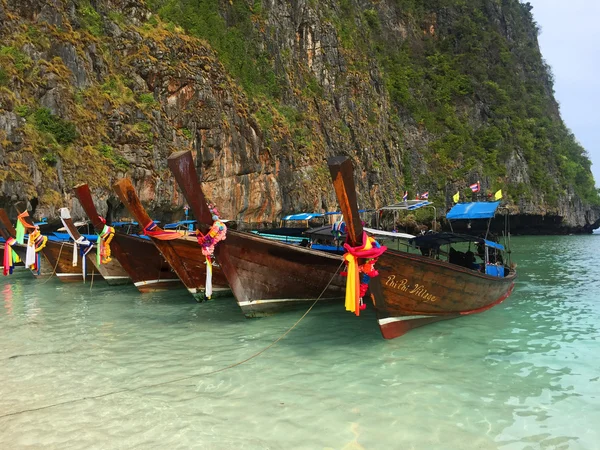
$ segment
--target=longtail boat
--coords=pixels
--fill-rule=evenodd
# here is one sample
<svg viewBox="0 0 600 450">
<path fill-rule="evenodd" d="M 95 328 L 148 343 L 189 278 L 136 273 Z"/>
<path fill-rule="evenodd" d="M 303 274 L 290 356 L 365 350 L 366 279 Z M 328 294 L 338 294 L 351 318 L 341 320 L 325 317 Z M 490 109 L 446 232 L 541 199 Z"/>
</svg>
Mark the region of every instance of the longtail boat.
<svg viewBox="0 0 600 450">
<path fill-rule="evenodd" d="M 27 259 L 27 244 L 19 244 L 16 240 L 16 231 L 9 219 L 8 215 L 4 209 L 0 207 L 0 235 L 4 238 L 5 242 L 3 246 L 3 250 L 0 254 L 3 261 L 2 265 L 4 273 L 9 274 L 11 262 L 7 261 L 9 265 L 5 270 L 4 260 L 8 258 L 13 258 L 12 264 L 14 264 L 14 257 L 9 254 L 5 255 L 3 251 L 7 251 L 11 248 L 23 264 Z M 51 276 L 53 272 L 52 268 L 41 250 L 36 257 L 35 265 L 28 267 L 35 278 Z"/>
<path fill-rule="evenodd" d="M 455 318 L 484 311 L 500 303 L 510 295 L 513 289 L 516 276 L 515 271 L 508 267 L 503 267 L 501 274 L 492 275 L 445 261 L 407 252 L 387 249 L 377 260 L 376 267 L 379 275 L 371 279 L 368 286 L 370 296 L 376 311 L 380 328 L 384 338 L 389 339 L 403 335 L 411 329 L 445 319 Z M 363 238 L 363 228 L 358 214 L 352 164 L 347 157 L 333 157 L 328 163 L 338 201 L 344 216 L 349 246 L 361 245 Z M 423 236 L 423 240 L 435 241 L 436 233 Z M 415 245 L 425 245 L 418 240 Z M 480 242 L 477 238 L 469 237 L 476 242 Z M 457 242 L 462 238 L 456 236 Z"/>
<path fill-rule="evenodd" d="M 216 245 L 215 250 L 216 259 L 226 277 L 240 307 L 247 317 L 255 317 L 271 314 L 285 309 L 297 307 L 319 298 L 323 300 L 342 299 L 344 290 L 344 279 L 337 273 L 342 261 L 340 256 L 317 251 L 268 239 L 255 234 L 228 229 L 226 239 Z M 183 151 L 172 154 L 168 159 L 168 164 L 197 220 L 202 232 L 206 234 L 215 218 L 209 208 L 199 182 L 191 151 Z"/>
<path fill-rule="evenodd" d="M 180 288 L 182 286 L 180 279 L 152 242 L 138 236 L 123 233 L 107 225 L 105 220 L 99 215 L 87 184 L 82 184 L 74 187 L 74 192 L 96 231 L 102 238 L 104 246 L 107 241 L 110 252 L 127 273 L 138 290 L 143 293 L 161 291 Z M 112 239 L 108 242 L 108 236 L 114 232 Z"/>
<path fill-rule="evenodd" d="M 113 259 L 103 253 L 104 243 L 100 239 L 100 248 L 80 234 L 72 219 L 68 208 L 60 208 L 61 219 L 70 237 L 76 245 L 83 247 L 88 262 L 91 262 L 93 267 L 98 271 L 109 285 L 121 285 L 130 283 L 131 280 L 127 273 L 116 259 Z"/>
<path fill-rule="evenodd" d="M 205 257 L 202 253 L 202 249 L 198 244 L 196 237 L 175 231 L 168 232 L 161 229 L 151 220 L 141 203 L 129 179 L 122 179 L 112 186 L 122 202 L 140 224 L 144 224 L 143 233 L 149 236 L 154 244 L 179 277 L 188 290 L 198 301 L 206 300 L 205 288 L 207 268 Z M 231 294 L 226 278 L 217 266 L 212 277 L 212 295 L 217 296 L 225 296 Z"/>
<path fill-rule="evenodd" d="M 101 280 L 102 277 L 91 263 L 88 272 L 83 271 L 82 259 L 78 258 L 77 264 L 73 265 L 73 253 L 75 250 L 74 245 L 68 242 L 59 242 L 48 240 L 42 251 L 53 270 L 60 280 L 64 282 L 72 282 L 89 279 Z M 28 231 L 34 231 L 36 227 L 28 214 L 24 204 L 18 201 L 14 206 L 19 214 L 18 219 Z"/>
</svg>

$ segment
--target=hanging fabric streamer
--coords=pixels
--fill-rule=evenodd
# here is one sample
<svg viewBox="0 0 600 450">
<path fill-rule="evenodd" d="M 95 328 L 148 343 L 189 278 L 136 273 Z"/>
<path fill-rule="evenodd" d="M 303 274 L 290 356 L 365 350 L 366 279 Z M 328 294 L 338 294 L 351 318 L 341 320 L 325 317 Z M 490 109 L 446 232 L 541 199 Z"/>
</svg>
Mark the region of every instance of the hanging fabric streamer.
<svg viewBox="0 0 600 450">
<path fill-rule="evenodd" d="M 35 247 L 35 252 L 39 254 L 39 253 L 46 245 L 48 241 L 48 237 L 42 235 L 38 227 L 36 227 L 36 229 L 31 233 L 31 237 L 33 242 L 33 246 Z"/>
<path fill-rule="evenodd" d="M 106 220 L 100 216 L 99 217 L 104 225 L 102 232 L 98 233 L 97 244 L 97 265 L 109 263 L 112 260 L 111 255 L 110 243 L 114 236 L 116 230 L 112 227 L 106 225 Z"/>
<path fill-rule="evenodd" d="M 28 268 L 35 266 L 36 262 L 36 253 L 34 243 L 34 238 L 32 233 L 30 233 L 28 237 L 28 241 L 27 245 L 25 265 Z"/>
<path fill-rule="evenodd" d="M 34 230 L 28 234 L 28 238 L 26 254 L 25 266 L 30 269 L 39 273 L 40 273 L 41 269 L 41 264 L 40 253 L 42 249 L 46 246 L 48 239 L 47 237 L 42 235 L 37 225 Z"/>
<path fill-rule="evenodd" d="M 167 231 L 162 229 L 153 221 L 149 222 L 143 229 L 143 234 L 160 240 L 171 240 L 176 239 L 183 236 L 183 234 L 177 231 Z"/>
<path fill-rule="evenodd" d="M 21 260 L 17 253 L 13 250 L 12 251 L 12 260 L 14 264 L 16 264 L 21 262 Z"/>
<path fill-rule="evenodd" d="M 60 210 L 61 220 L 65 229 L 74 243 L 73 247 L 73 251 L 72 266 L 75 267 L 78 265 L 78 255 L 81 255 L 82 259 L 82 274 L 83 280 L 85 283 L 86 273 L 86 257 L 89 252 L 93 249 L 93 244 L 88 240 L 85 237 L 81 236 L 76 240 L 70 229 L 67 225 L 66 220 L 70 220 L 71 218 L 69 210 L 66 208 L 61 208 Z"/>
<path fill-rule="evenodd" d="M 6 276 L 13 273 L 14 263 L 13 264 L 12 251 L 13 253 L 12 246 L 17 242 L 15 238 L 9 237 L 5 242 L 4 252 L 3 265 L 3 275 Z"/>
<path fill-rule="evenodd" d="M 345 303 L 346 310 L 355 313 L 358 317 L 360 314 L 360 310 L 365 308 L 362 299 L 367 292 L 369 279 L 378 275 L 374 267 L 378 257 L 386 251 L 387 247 L 380 245 L 374 238 L 370 237 L 363 231 L 362 240 L 362 244 L 353 248 L 347 243 L 343 244 L 346 251 L 343 257 L 347 264 L 347 269 L 346 273 L 347 279 Z M 359 264 L 360 259 L 366 260 L 363 264 Z"/>
<path fill-rule="evenodd" d="M 28 211 L 25 211 L 17 216 L 16 233 L 16 242 L 20 244 L 24 244 L 24 237 L 27 229 L 32 229 L 34 228 L 25 221 L 25 217 L 29 217 Z"/>
<path fill-rule="evenodd" d="M 82 273 L 83 281 L 85 282 L 87 267 L 87 256 L 89 252 L 93 249 L 93 243 L 88 240 L 81 235 L 80 238 L 75 241 L 74 247 L 79 249 L 80 254 L 82 259 Z"/>
<path fill-rule="evenodd" d="M 198 230 L 196 231 L 197 241 L 202 248 L 202 252 L 206 259 L 206 270 L 205 293 L 206 298 L 210 299 L 212 295 L 212 258 L 214 254 L 215 247 L 218 242 L 226 239 L 227 226 L 219 219 L 218 215 L 213 214 L 212 218 L 214 222 L 208 232 L 204 235 Z"/>
</svg>

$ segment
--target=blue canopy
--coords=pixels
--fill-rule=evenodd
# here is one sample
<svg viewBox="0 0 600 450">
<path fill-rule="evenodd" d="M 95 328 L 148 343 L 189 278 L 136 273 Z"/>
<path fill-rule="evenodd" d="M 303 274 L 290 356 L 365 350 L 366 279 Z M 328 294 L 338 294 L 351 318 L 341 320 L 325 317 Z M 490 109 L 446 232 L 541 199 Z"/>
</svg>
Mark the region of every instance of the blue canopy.
<svg viewBox="0 0 600 450">
<path fill-rule="evenodd" d="M 432 205 L 433 203 L 427 200 L 407 200 L 405 201 L 380 208 L 382 210 L 408 210 L 412 211 L 426 206 Z"/>
<path fill-rule="evenodd" d="M 409 240 L 409 243 L 417 247 L 428 248 L 437 248 L 443 245 L 449 245 L 464 242 L 484 243 L 487 246 L 504 251 L 504 246 L 498 243 L 491 241 L 482 238 L 464 234 L 460 234 L 448 232 L 439 232 L 437 233 L 429 233 L 417 236 Z"/>
<path fill-rule="evenodd" d="M 486 240 L 484 240 L 486 246 L 497 249 L 502 251 L 506 250 L 505 249 L 503 245 L 492 241 Z"/>
<path fill-rule="evenodd" d="M 138 222 L 132 221 L 115 221 L 117 222 L 112 222 L 111 226 L 116 227 L 131 225 L 138 225 Z M 156 220 L 155 223 L 158 223 Z"/>
<path fill-rule="evenodd" d="M 283 217 L 283 219 L 281 220 L 288 221 L 297 221 L 310 220 L 317 217 L 323 217 L 323 214 L 319 213 L 300 213 L 296 214 L 290 215 Z"/>
<path fill-rule="evenodd" d="M 447 213 L 446 218 L 449 220 L 472 219 L 487 219 L 493 217 L 500 203 L 499 201 L 495 202 L 481 202 L 461 203 L 457 204 Z"/>
<path fill-rule="evenodd" d="M 68 242 L 71 238 L 69 234 L 68 233 L 54 232 L 53 233 L 54 236 L 61 241 L 66 241 Z M 83 237 L 88 240 L 94 242 L 96 242 L 97 238 L 97 235 L 87 234 L 82 234 Z"/>
<path fill-rule="evenodd" d="M 185 226 L 193 224 L 197 223 L 196 222 L 196 220 L 183 220 L 175 223 L 167 224 L 162 228 L 167 229 L 174 229 L 180 226 Z"/>
</svg>

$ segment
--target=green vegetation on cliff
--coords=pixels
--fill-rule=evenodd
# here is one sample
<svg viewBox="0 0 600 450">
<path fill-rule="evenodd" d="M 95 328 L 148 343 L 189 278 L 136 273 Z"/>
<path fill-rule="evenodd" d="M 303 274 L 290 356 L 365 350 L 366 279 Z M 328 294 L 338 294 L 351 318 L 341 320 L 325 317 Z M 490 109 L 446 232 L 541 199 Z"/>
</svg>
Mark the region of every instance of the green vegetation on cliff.
<svg viewBox="0 0 600 450">
<path fill-rule="evenodd" d="M 551 72 L 543 60 L 537 44 L 537 28 L 531 14 L 531 7 L 516 0 L 400 0 L 385 2 L 392 12 L 377 2 L 367 5 L 359 0 L 340 0 L 336 2 L 311 3 L 323 20 L 334 25 L 341 50 L 351 72 L 366 80 L 375 66 L 393 105 L 388 113 L 399 130 L 412 123 L 431 138 L 419 149 L 429 168 L 427 175 L 405 174 L 406 185 L 412 180 L 418 186 L 434 186 L 441 196 L 446 186 L 483 177 L 489 190 L 504 189 L 513 201 L 527 200 L 542 201 L 552 206 L 570 190 L 589 204 L 600 204 L 591 173 L 588 155 L 564 125 L 553 97 Z M 189 32 L 206 40 L 218 53 L 220 59 L 250 96 L 261 94 L 280 102 L 282 93 L 292 90 L 296 97 L 292 102 L 296 107 L 307 104 L 324 92 L 313 77 L 297 77 L 305 86 L 290 86 L 290 77 L 276 76 L 281 71 L 276 62 L 293 49 L 273 47 L 270 43 L 274 30 L 265 25 L 268 13 L 260 2 L 220 2 L 216 0 L 150 0 L 149 5 L 163 18 L 182 26 Z M 270 113 L 262 108 L 257 114 L 259 122 L 267 127 L 272 123 Z M 367 112 L 367 120 L 374 124 L 378 119 L 376 112 Z M 301 69 L 284 67 L 290 73 Z M 404 31 L 392 32 L 392 25 Z"/>
<path fill-rule="evenodd" d="M 146 200 L 168 209 L 177 201 L 165 158 L 176 149 L 192 148 L 214 199 L 240 220 L 271 221 L 289 211 L 336 208 L 324 159 L 334 154 L 348 154 L 357 165 L 357 186 L 361 207 L 377 207 L 400 198 L 406 188 L 411 192 L 428 190 L 437 205 L 449 205 L 452 194 L 479 179 L 487 192 L 502 188 L 514 213 L 555 215 L 584 230 L 600 215 L 599 203 L 586 153 L 563 124 L 553 97 L 551 75 L 539 52 L 536 28 L 528 7 L 517 0 L 322 0 L 274 2 L 263 0 L 230 1 L 214 0 L 86 0 L 47 7 L 46 2 L 0 2 L 0 168 L 0 194 L 0 205 L 14 195 L 37 199 L 48 214 L 70 198 L 72 185 L 84 181 L 107 196 L 116 177 L 129 176 L 137 183 Z"/>
<path fill-rule="evenodd" d="M 212 48 L 217 51 L 220 60 L 237 79 L 245 90 L 251 95 L 262 94 L 270 96 L 279 96 L 280 85 L 273 68 L 273 56 L 259 48 L 259 36 L 256 32 L 255 21 L 261 14 L 262 8 L 260 0 L 230 2 L 226 17 L 221 16 L 219 8 L 220 0 L 148 0 L 148 5 L 163 18 L 181 26 L 188 32 L 209 42 Z"/>
</svg>

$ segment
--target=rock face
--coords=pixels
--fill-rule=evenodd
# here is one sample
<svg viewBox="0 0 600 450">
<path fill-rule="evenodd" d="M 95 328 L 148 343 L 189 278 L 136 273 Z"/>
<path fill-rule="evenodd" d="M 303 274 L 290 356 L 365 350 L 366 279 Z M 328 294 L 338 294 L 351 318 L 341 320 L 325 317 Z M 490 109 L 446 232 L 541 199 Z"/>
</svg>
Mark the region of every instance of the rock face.
<svg viewBox="0 0 600 450">
<path fill-rule="evenodd" d="M 214 27 L 193 25 L 194 13 L 185 14 L 188 2 L 151 1 L 152 10 L 141 0 L 116 1 L 28 0 L 0 0 L 0 206 L 7 207 L 15 200 L 28 200 L 40 216 L 56 218 L 59 206 L 70 206 L 75 216 L 83 214 L 70 189 L 80 182 L 88 182 L 98 197 L 100 211 L 121 212 L 110 187 L 118 177 L 129 176 L 149 209 L 161 220 L 182 214 L 183 200 L 165 163 L 169 153 L 188 148 L 194 152 L 207 195 L 216 203 L 224 216 L 246 222 L 274 222 L 289 212 L 337 209 L 326 165 L 327 157 L 345 153 L 355 161 L 361 207 L 378 207 L 398 200 L 406 188 L 412 193 L 428 190 L 435 203 L 448 207 L 453 194 L 479 179 L 487 192 L 503 189 L 516 224 L 551 224 L 544 232 L 588 232 L 599 223 L 600 213 L 587 158 L 562 123 L 552 92 L 552 83 L 538 50 L 536 30 L 527 7 L 516 0 L 462 2 L 452 5 L 405 6 L 416 2 L 344 0 L 292 1 L 221 2 Z M 460 57 L 480 50 L 465 46 L 469 30 L 478 29 L 477 20 L 494 33 L 482 46 L 501 40 L 497 53 L 483 47 L 474 73 Z M 509 102 L 512 94 L 502 83 L 522 85 L 531 110 Z M 498 63 L 510 66 L 510 80 L 490 78 Z M 222 30 L 204 37 L 203 30 Z"/>
</svg>

